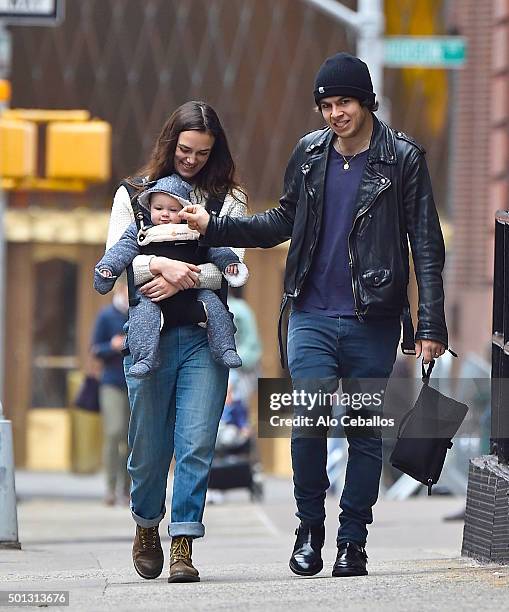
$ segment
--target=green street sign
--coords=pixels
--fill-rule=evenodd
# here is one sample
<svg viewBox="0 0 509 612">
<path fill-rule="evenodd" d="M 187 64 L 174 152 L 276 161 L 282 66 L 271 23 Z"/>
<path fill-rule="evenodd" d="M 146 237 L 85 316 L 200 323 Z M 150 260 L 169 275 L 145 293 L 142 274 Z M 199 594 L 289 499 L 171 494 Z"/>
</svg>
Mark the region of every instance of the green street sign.
<svg viewBox="0 0 509 612">
<path fill-rule="evenodd" d="M 440 68 L 459 68 L 463 66 L 466 60 L 466 50 L 467 46 L 466 39 L 460 36 L 395 36 L 384 38 L 384 65 L 388 67 L 417 67 Z"/>
</svg>

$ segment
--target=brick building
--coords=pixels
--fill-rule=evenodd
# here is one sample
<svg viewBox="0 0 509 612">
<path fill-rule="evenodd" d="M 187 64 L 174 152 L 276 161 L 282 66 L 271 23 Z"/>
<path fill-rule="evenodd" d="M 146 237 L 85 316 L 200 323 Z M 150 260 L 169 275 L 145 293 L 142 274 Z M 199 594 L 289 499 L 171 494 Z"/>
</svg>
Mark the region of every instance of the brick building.
<svg viewBox="0 0 509 612">
<path fill-rule="evenodd" d="M 450 16 L 452 26 L 468 39 L 468 60 L 465 68 L 457 73 L 451 114 L 453 130 L 451 157 L 451 223 L 453 230 L 451 257 L 447 278 L 447 298 L 452 341 L 462 355 L 472 351 L 488 358 L 491 334 L 494 233 L 494 216 L 496 209 L 508 209 L 509 115 L 509 5 L 508 0 L 496 0 L 480 3 L 473 0 L 456 0 Z"/>
</svg>

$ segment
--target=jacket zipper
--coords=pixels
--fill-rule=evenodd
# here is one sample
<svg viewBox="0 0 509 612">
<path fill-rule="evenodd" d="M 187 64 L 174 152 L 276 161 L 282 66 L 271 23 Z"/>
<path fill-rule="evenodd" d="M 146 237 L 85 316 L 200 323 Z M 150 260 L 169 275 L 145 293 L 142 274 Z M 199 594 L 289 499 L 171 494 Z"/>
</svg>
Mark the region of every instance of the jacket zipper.
<svg viewBox="0 0 509 612">
<path fill-rule="evenodd" d="M 302 168 L 304 177 L 303 176 L 305 190 L 310 204 L 313 204 L 316 193 L 317 191 L 307 185 L 306 181 L 306 177 L 310 169 L 310 164 L 306 163 Z M 307 265 L 302 274 L 300 281 L 301 287 L 309 269 L 311 264 L 311 260 L 318 237 L 316 231 L 314 234 L 312 243 L 310 247 L 310 256 L 309 261 Z M 296 298 L 300 292 L 300 288 L 296 287 L 291 297 Z M 314 231 L 318 222 L 318 218 L 316 215 L 313 229 Z"/>
<path fill-rule="evenodd" d="M 353 221 L 352 226 L 347 239 L 349 258 L 349 262 L 351 278 L 351 282 L 354 300 L 355 314 L 360 321 L 363 321 L 363 313 L 360 311 L 355 288 L 354 277 L 354 266 L 353 253 L 350 244 L 350 238 L 356 223 L 358 219 L 367 213 L 375 203 L 380 195 L 390 186 L 390 182 L 387 178 L 387 184 L 380 189 L 369 205 L 361 212 L 359 211 Z"/>
<path fill-rule="evenodd" d="M 311 257 L 313 253 L 317 240 L 317 235 L 315 231 L 312 243 L 310 247 L 310 259 L 299 280 L 303 281 L 305 278 L 311 264 Z M 315 191 L 308 187 L 305 183 L 306 193 L 309 199 L 310 203 L 312 203 L 315 196 Z M 288 296 L 294 298 L 298 297 L 300 291 L 300 287 L 296 287 L 293 293 Z M 313 229 L 315 229 L 317 222 L 316 216 Z M 304 180 L 305 182 L 305 175 Z"/>
<path fill-rule="evenodd" d="M 304 270 L 300 280 L 300 286 L 302 287 L 304 281 L 311 265 L 311 262 L 314 251 L 318 236 L 317 235 L 318 232 L 315 231 L 314 234 L 313 241 L 310 247 L 309 260 Z M 297 297 L 300 292 L 300 288 L 296 287 L 293 297 Z M 316 218 L 313 230 L 315 230 L 317 224 L 317 220 Z"/>
</svg>

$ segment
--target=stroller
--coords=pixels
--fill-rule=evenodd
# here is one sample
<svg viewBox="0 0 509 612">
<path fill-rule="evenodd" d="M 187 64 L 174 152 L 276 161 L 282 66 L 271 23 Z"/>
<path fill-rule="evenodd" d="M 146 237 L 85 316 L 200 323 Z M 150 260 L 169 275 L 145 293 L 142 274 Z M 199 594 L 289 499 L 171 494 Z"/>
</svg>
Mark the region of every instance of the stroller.
<svg viewBox="0 0 509 612">
<path fill-rule="evenodd" d="M 256 444 L 249 421 L 247 408 L 241 399 L 233 400 L 232 395 L 229 389 L 224 410 L 219 426 L 214 457 L 211 468 L 208 486 L 209 490 L 223 492 L 227 490 L 244 488 L 249 490 L 251 501 L 261 501 L 263 497 L 263 482 L 261 466 L 256 456 Z"/>
</svg>

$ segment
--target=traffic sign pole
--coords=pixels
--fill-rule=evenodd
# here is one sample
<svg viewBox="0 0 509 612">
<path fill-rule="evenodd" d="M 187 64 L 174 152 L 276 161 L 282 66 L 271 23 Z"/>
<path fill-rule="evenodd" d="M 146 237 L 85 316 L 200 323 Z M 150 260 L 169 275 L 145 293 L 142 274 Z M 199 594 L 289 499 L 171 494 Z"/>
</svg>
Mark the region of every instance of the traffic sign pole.
<svg viewBox="0 0 509 612">
<path fill-rule="evenodd" d="M 0 549 L 17 549 L 21 548 L 18 537 L 18 529 L 14 469 L 14 460 L 12 426 L 11 421 L 6 419 L 3 412 L 4 368 L 5 326 L 5 290 L 6 286 L 5 265 L 5 245 L 4 216 L 6 205 L 6 197 L 0 186 L 0 468 L 3 472 L 3 476 L 0 480 Z M 8 81 L 10 74 L 11 46 L 10 34 L 0 20 L 0 83 L 4 83 L 0 89 L 1 96 L 0 101 L 0 115 L 8 105 L 10 96 L 10 88 Z"/>
</svg>

